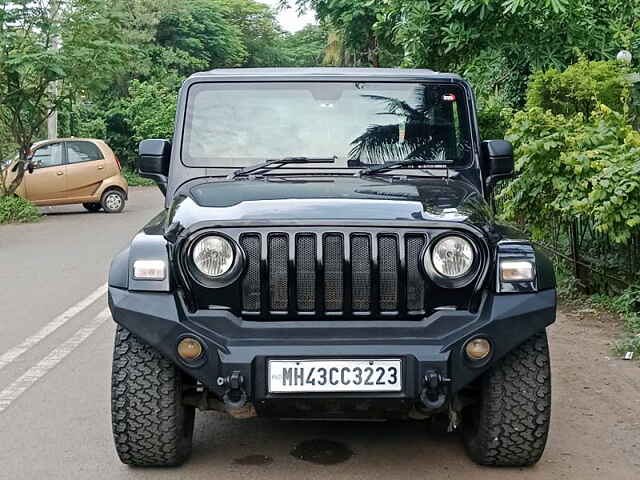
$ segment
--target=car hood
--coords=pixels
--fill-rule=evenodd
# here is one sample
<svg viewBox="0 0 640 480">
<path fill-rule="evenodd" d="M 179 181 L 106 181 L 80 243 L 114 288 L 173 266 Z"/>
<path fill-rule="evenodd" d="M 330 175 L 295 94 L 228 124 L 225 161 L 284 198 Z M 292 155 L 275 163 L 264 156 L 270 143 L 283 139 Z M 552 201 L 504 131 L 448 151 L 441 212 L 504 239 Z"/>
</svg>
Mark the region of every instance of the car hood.
<svg viewBox="0 0 640 480">
<path fill-rule="evenodd" d="M 483 229 L 489 228 L 493 223 L 492 213 L 476 187 L 462 179 L 422 178 L 391 179 L 391 177 L 315 177 L 297 178 L 285 177 L 226 180 L 209 180 L 184 186 L 171 204 L 166 226 L 178 222 L 184 229 L 196 223 L 218 221 L 318 221 L 370 221 L 382 224 L 386 221 L 395 220 L 423 222 L 428 221 L 468 223 Z"/>
</svg>

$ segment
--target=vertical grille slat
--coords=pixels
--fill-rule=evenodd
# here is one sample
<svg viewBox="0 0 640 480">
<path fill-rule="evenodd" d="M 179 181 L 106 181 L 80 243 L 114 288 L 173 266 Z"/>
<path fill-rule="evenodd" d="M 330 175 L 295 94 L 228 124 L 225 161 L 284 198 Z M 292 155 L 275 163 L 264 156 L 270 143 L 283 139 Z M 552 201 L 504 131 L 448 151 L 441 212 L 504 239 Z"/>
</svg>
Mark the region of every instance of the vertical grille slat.
<svg viewBox="0 0 640 480">
<path fill-rule="evenodd" d="M 352 292 L 352 308 L 354 312 L 368 312 L 371 308 L 371 259 L 370 240 L 367 235 L 353 235 L 351 238 L 351 270 L 352 280 L 351 284 Z"/>
<path fill-rule="evenodd" d="M 241 296 L 237 305 L 243 315 L 267 319 L 324 318 L 354 319 L 359 318 L 403 318 L 424 316 L 429 309 L 432 300 L 429 295 L 429 281 L 424 274 L 421 255 L 429 240 L 429 232 L 394 230 L 378 228 L 371 232 L 354 228 L 343 231 L 316 231 L 303 227 L 272 231 L 261 229 L 239 231 L 236 238 L 244 253 L 245 267 L 237 289 Z"/>
<path fill-rule="evenodd" d="M 296 237 L 296 258 L 295 262 L 296 266 L 296 299 L 298 312 L 311 312 L 315 310 L 316 297 L 316 269 L 315 260 L 316 252 L 315 235 L 309 234 L 301 234 Z"/>
<path fill-rule="evenodd" d="M 420 265 L 421 259 L 420 255 L 425 245 L 425 239 L 423 236 L 413 235 L 406 238 L 406 254 L 407 276 L 406 292 L 407 294 L 407 310 L 410 312 L 423 312 L 425 307 L 425 283 L 424 278 L 420 270 Z"/>
<path fill-rule="evenodd" d="M 245 253 L 247 266 L 246 271 L 241 283 L 242 293 L 242 307 L 245 312 L 258 313 L 261 309 L 261 277 L 260 273 L 261 243 L 259 235 L 253 234 L 245 235 L 241 238 L 241 245 Z"/>
<path fill-rule="evenodd" d="M 271 311 L 284 312 L 288 310 L 289 297 L 288 292 L 289 283 L 288 268 L 288 236 L 284 234 L 277 234 L 269 237 L 269 249 L 268 253 L 269 275 L 269 289 L 270 307 Z"/>
<path fill-rule="evenodd" d="M 381 235 L 378 240 L 379 284 L 379 296 L 380 310 L 383 312 L 393 312 L 398 310 L 398 281 L 399 273 L 398 250 L 397 237 L 390 235 Z"/>
<path fill-rule="evenodd" d="M 342 234 L 329 234 L 324 237 L 323 245 L 324 283 L 325 286 L 324 291 L 324 304 L 326 312 L 341 312 L 343 308 L 344 298 L 343 284 L 344 284 L 343 264 L 344 260 L 344 247 Z"/>
</svg>

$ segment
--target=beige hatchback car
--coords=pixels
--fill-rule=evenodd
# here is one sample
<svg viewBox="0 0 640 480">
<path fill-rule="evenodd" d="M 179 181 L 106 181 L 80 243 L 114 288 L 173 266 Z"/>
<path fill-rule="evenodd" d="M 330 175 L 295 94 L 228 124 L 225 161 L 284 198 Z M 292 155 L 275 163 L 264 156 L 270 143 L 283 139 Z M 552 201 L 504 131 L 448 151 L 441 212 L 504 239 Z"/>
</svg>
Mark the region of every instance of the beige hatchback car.
<svg viewBox="0 0 640 480">
<path fill-rule="evenodd" d="M 109 146 L 102 140 L 79 138 L 49 140 L 37 143 L 33 146 L 29 165 L 23 181 L 15 193 L 39 206 L 71 204 L 82 204 L 89 212 L 96 212 L 102 209 L 108 213 L 118 213 L 122 211 L 128 198 L 128 184 L 122 173 L 119 161 Z"/>
</svg>

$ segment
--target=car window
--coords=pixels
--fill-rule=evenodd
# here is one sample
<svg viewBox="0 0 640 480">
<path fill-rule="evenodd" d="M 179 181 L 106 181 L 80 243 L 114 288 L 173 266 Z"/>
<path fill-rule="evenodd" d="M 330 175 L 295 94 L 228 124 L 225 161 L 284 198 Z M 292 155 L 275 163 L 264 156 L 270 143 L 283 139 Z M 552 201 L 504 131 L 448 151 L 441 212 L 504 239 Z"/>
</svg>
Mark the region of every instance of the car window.
<svg viewBox="0 0 640 480">
<path fill-rule="evenodd" d="M 353 168 L 411 158 L 435 162 L 447 161 L 454 168 L 464 168 L 472 162 L 471 131 L 464 90 L 459 85 L 426 83 L 331 82 L 261 82 L 257 83 L 198 83 L 189 88 L 181 153 L 184 165 L 196 167 L 235 167 L 249 165 L 266 159 L 292 156 L 337 157 L 336 162 L 326 168 Z M 322 168 L 317 163 L 309 168 Z"/>
<path fill-rule="evenodd" d="M 96 145 L 90 142 L 75 141 L 73 142 L 67 142 L 67 160 L 69 164 L 100 160 L 104 157 Z"/>
<path fill-rule="evenodd" d="M 62 165 L 63 161 L 62 148 L 62 143 L 54 143 L 39 148 L 34 152 L 33 159 L 35 168 L 43 168 Z"/>
</svg>

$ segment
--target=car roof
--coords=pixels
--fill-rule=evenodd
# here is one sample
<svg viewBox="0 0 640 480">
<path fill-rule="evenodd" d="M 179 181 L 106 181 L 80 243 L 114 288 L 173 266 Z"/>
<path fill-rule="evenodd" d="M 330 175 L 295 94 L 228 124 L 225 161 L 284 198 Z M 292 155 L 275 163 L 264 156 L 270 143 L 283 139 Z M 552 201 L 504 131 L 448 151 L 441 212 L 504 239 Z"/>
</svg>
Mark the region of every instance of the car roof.
<svg viewBox="0 0 640 480">
<path fill-rule="evenodd" d="M 45 144 L 49 143 L 53 143 L 67 141 L 85 141 L 95 143 L 106 143 L 102 140 L 93 138 L 77 137 L 63 137 L 65 138 L 60 138 L 48 139 L 34 142 L 31 148 L 36 148 Z"/>
<path fill-rule="evenodd" d="M 245 68 L 217 69 L 193 74 L 189 80 L 196 81 L 206 80 L 219 81 L 223 80 L 230 81 L 263 80 L 278 80 L 282 81 L 311 80 L 360 80 L 365 79 L 373 81 L 396 81 L 419 80 L 454 81 L 462 80 L 459 75 L 451 73 L 442 73 L 427 69 L 377 68 L 312 67 L 314 68 Z"/>
</svg>

